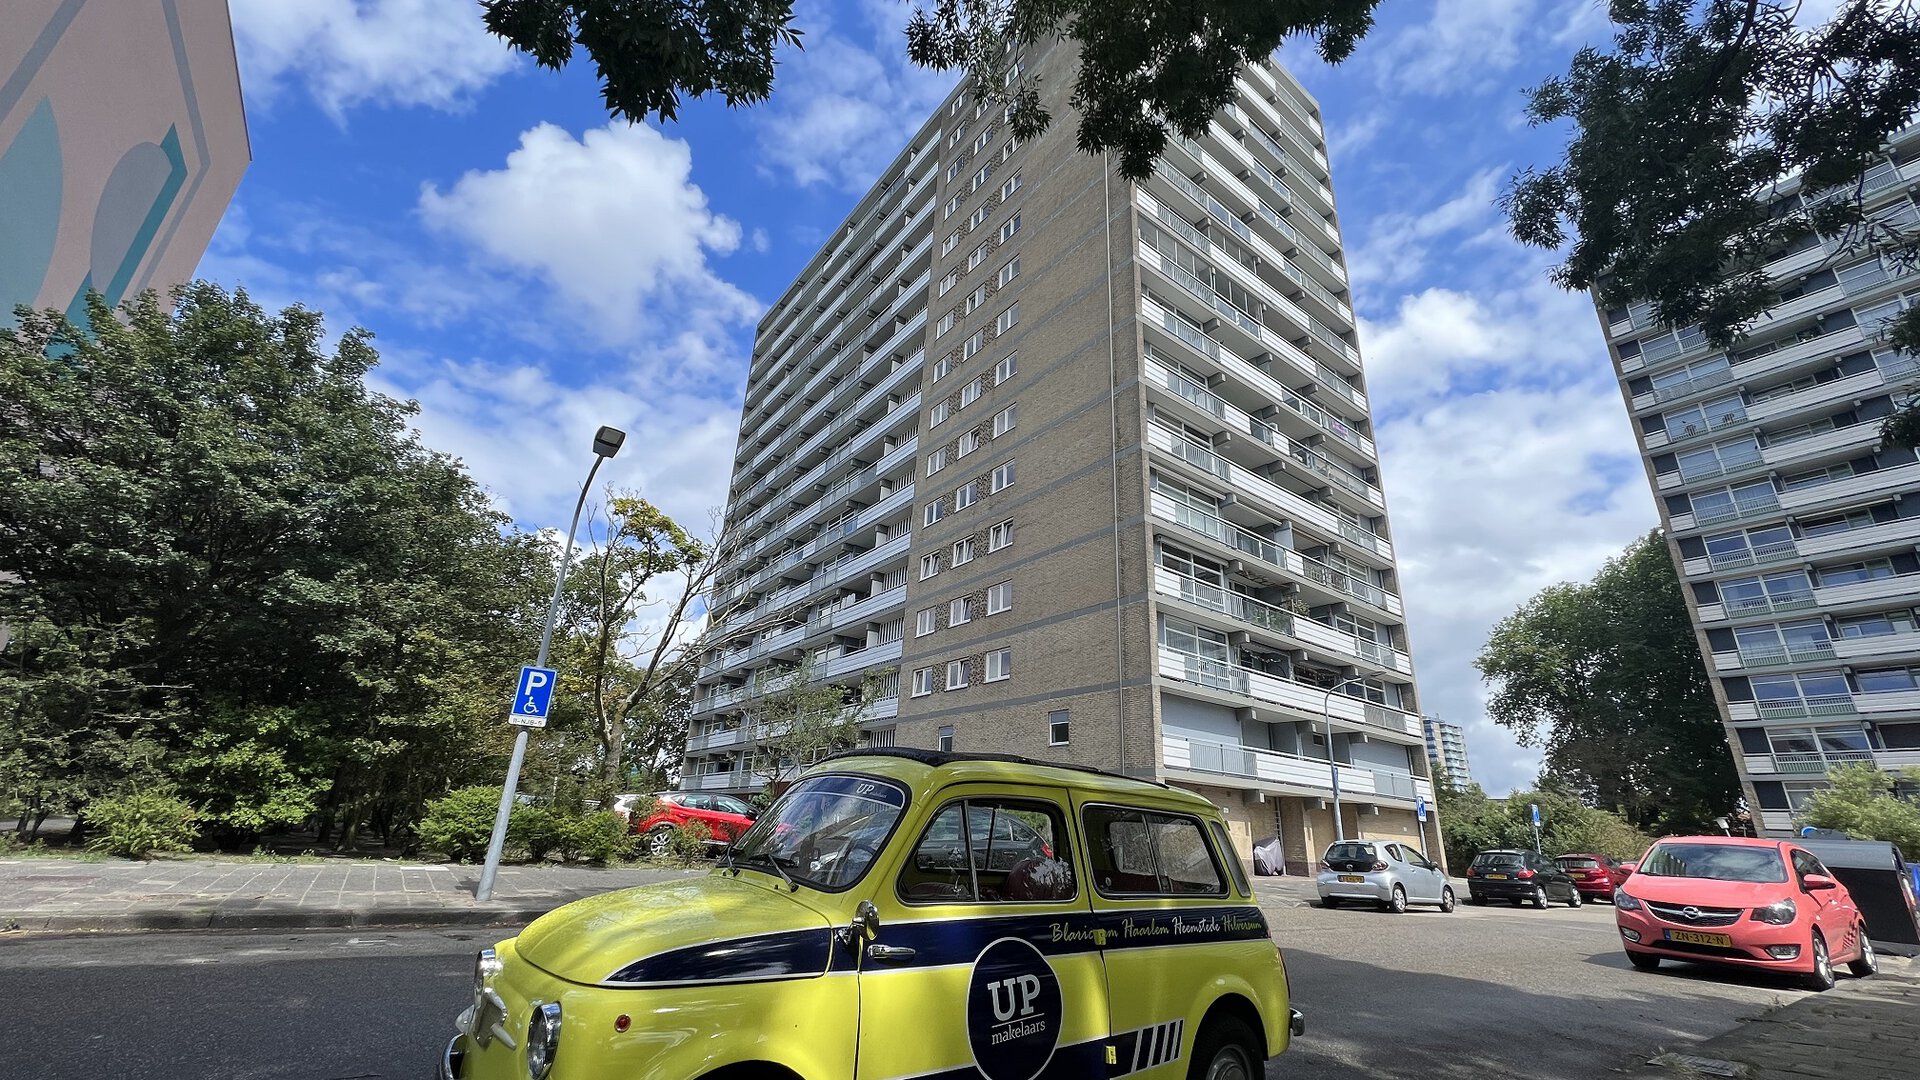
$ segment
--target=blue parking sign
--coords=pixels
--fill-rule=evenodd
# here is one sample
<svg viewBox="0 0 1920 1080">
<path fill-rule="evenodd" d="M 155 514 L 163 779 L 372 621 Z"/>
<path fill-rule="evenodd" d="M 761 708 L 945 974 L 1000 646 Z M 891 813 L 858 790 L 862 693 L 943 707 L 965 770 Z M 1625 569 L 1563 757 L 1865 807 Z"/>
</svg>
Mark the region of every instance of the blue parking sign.
<svg viewBox="0 0 1920 1080">
<path fill-rule="evenodd" d="M 555 670 L 531 666 L 522 666 L 510 715 L 510 724 L 535 728 L 545 728 L 556 675 Z"/>
<path fill-rule="evenodd" d="M 1418 821 L 1424 823 L 1428 817 L 1428 807 L 1425 799 L 1422 797 L 1416 799 L 1416 812 Z"/>
</svg>

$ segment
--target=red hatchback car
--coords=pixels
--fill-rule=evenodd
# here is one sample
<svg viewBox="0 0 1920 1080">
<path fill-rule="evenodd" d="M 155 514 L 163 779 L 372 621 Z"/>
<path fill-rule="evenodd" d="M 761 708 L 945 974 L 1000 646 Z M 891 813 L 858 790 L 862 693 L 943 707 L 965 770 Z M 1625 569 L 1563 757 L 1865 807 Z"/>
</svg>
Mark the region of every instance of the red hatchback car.
<svg viewBox="0 0 1920 1080">
<path fill-rule="evenodd" d="M 651 815 L 631 820 L 631 831 L 647 836 L 648 851 L 655 856 L 667 855 L 673 831 L 685 822 L 696 821 L 708 828 L 711 846 L 726 846 L 752 825 L 756 811 L 747 803 L 730 795 L 689 792 L 665 792 L 655 795 L 659 808 Z"/>
<path fill-rule="evenodd" d="M 1568 853 L 1555 858 L 1556 864 L 1574 880 L 1577 889 L 1586 899 L 1611 901 L 1618 885 L 1625 881 L 1631 871 L 1623 864 L 1603 854 L 1591 853 Z"/>
<path fill-rule="evenodd" d="M 1853 974 L 1865 977 L 1879 968 L 1862 916 L 1847 891 L 1811 853 L 1789 841 L 1720 836 L 1668 837 L 1653 845 L 1615 896 L 1616 921 L 1629 960 L 1640 970 L 1656 969 L 1664 958 L 1794 972 L 1809 989 L 1824 990 L 1834 986 L 1834 964 L 1845 961 Z"/>
</svg>

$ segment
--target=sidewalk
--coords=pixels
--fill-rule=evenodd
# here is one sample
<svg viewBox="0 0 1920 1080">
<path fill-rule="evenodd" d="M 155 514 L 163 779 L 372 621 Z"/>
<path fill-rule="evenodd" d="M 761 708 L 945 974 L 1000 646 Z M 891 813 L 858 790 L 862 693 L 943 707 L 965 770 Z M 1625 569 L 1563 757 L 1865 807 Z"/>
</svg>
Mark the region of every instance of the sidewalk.
<svg viewBox="0 0 1920 1080">
<path fill-rule="evenodd" d="M 1865 980 L 1843 978 L 1835 991 L 1812 995 L 1754 1018 L 1734 1031 L 1660 1059 L 1628 1074 L 1636 1080 L 1695 1080 L 1706 1077 L 1733 1077 L 1742 1080 L 1806 1080 L 1810 1077 L 1845 1077 L 1849 1080 L 1908 1080 L 1920 1074 L 1920 965 L 1904 959 L 1883 957 L 1881 973 Z"/>
<path fill-rule="evenodd" d="M 298 863 L 196 861 L 88 862 L 35 858 L 0 859 L 0 931 L 291 928 L 522 923 L 572 900 L 630 886 L 697 875 L 706 871 L 502 866 L 488 903 L 472 899 L 480 866 L 351 861 Z"/>
</svg>

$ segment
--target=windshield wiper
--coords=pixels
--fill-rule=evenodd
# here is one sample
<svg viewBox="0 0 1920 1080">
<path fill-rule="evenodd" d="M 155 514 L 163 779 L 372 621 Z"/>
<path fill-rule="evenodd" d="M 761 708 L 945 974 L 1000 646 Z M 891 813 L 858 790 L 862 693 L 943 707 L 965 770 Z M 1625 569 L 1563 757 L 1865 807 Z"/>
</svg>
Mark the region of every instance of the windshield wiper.
<svg viewBox="0 0 1920 1080">
<path fill-rule="evenodd" d="M 756 860 L 765 862 L 772 870 L 789 888 L 793 892 L 797 892 L 799 887 L 795 881 L 780 864 L 778 857 L 765 852 L 744 856 L 740 864 L 744 866 L 750 865 Z"/>
</svg>

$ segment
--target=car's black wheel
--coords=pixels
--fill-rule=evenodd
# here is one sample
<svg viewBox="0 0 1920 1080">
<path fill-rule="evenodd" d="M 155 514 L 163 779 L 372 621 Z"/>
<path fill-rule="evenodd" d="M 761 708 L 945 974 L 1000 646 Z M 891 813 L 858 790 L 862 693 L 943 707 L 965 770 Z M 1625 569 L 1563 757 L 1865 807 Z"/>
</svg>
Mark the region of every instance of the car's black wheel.
<svg viewBox="0 0 1920 1080">
<path fill-rule="evenodd" d="M 1395 884 L 1392 888 L 1389 900 L 1382 905 L 1383 910 L 1397 914 L 1404 913 L 1407 909 L 1408 903 L 1406 891 L 1401 885 Z"/>
<path fill-rule="evenodd" d="M 1836 982 L 1827 945 L 1821 934 L 1816 930 L 1813 934 L 1811 942 L 1811 952 L 1813 959 L 1813 970 L 1802 977 L 1803 987 L 1816 992 L 1823 992 L 1832 988 Z"/>
<path fill-rule="evenodd" d="M 1333 897 L 1324 897 L 1321 901 L 1322 907 L 1328 909 L 1334 909 L 1340 906 L 1340 899 Z"/>
<path fill-rule="evenodd" d="M 1511 904 L 1516 907 L 1523 907 L 1528 902 L 1523 898 L 1515 897 L 1510 899 Z"/>
<path fill-rule="evenodd" d="M 1469 892 L 1468 902 L 1473 905 L 1480 906 L 1485 906 L 1489 901 L 1487 897 L 1483 895 Z"/>
<path fill-rule="evenodd" d="M 1879 969 L 1878 959 L 1871 941 L 1867 936 L 1866 929 L 1864 925 L 1858 928 L 1860 955 L 1848 964 L 1851 975 L 1864 978 L 1876 974 Z"/>
<path fill-rule="evenodd" d="M 1451 913 L 1456 909 L 1457 903 L 1455 894 L 1451 887 L 1443 887 L 1439 908 L 1442 913 Z"/>
<path fill-rule="evenodd" d="M 1578 889 L 1571 889 L 1569 892 L 1568 907 L 1576 909 L 1581 907 L 1583 903 L 1583 898 Z"/>
<path fill-rule="evenodd" d="M 650 855 L 656 858 L 664 858 L 670 854 L 674 830 L 671 825 L 662 824 L 656 826 L 647 833 L 647 848 Z"/>
<path fill-rule="evenodd" d="M 1544 909 L 1548 907 L 1549 903 L 1547 893 L 1544 886 L 1535 885 L 1531 900 L 1533 906 L 1537 909 Z"/>
<path fill-rule="evenodd" d="M 1258 1036 L 1240 1020 L 1232 1016 L 1220 1015 L 1207 1022 L 1198 1035 L 1188 1073 L 1189 1080 L 1257 1080 L 1262 1074 Z"/>
<path fill-rule="evenodd" d="M 1627 956 L 1633 967 L 1642 971 L 1654 971 L 1660 967 L 1662 958 L 1652 954 L 1634 951 L 1628 951 Z"/>
</svg>

